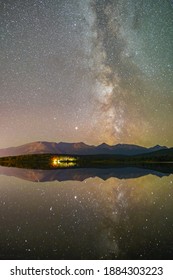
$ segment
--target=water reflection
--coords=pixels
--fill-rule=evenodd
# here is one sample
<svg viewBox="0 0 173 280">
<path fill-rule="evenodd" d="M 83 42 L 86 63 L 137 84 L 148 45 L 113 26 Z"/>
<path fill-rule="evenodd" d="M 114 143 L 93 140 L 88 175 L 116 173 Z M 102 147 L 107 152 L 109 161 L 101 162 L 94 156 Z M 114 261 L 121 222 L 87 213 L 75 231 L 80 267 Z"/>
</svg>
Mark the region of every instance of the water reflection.
<svg viewBox="0 0 173 280">
<path fill-rule="evenodd" d="M 98 168 L 71 168 L 76 165 L 76 161 L 62 161 L 56 158 L 53 158 L 52 163 L 53 166 L 57 168 L 53 169 L 45 170 L 31 169 L 27 169 L 11 167 L 0 166 L 0 174 L 17 177 L 23 179 L 35 182 L 56 181 L 69 181 L 67 180 L 83 181 L 87 179 L 87 178 L 91 178 L 98 177 L 104 180 L 106 180 L 113 177 L 121 179 L 137 178 L 143 176 L 151 174 L 159 177 L 168 176 L 173 173 L 173 165 L 169 164 L 157 165 L 148 166 L 151 168 L 130 167 Z"/>
<path fill-rule="evenodd" d="M 26 170 L 27 172 L 22 174 L 22 168 L 18 174 L 18 178 L 14 177 L 18 169 L 9 169 L 9 177 L 2 167 L 1 174 L 6 174 L 0 176 L 0 222 L 1 226 L 0 243 L 0 259 L 36 259 L 172 259 L 173 255 L 173 218 L 172 214 L 173 210 L 173 175 L 161 177 L 151 175 L 130 179 L 126 179 L 110 178 L 105 181 L 100 178 L 91 178 L 85 179 L 81 182 L 76 180 L 65 181 L 59 182 L 54 180 L 54 174 L 51 182 L 49 174 L 45 173 L 43 178 L 41 173 L 31 170 Z M 45 182 L 37 182 L 42 179 Z M 24 179 L 29 178 L 26 180 L 21 180 L 20 177 Z"/>
</svg>

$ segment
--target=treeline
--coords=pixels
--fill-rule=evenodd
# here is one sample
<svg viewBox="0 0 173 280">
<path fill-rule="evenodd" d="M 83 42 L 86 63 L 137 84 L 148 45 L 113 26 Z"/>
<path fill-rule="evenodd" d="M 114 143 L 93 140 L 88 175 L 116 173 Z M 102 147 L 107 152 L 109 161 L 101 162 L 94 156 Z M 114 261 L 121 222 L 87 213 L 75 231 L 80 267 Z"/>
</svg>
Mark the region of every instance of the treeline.
<svg viewBox="0 0 173 280">
<path fill-rule="evenodd" d="M 163 150 L 146 154 L 129 156 L 123 155 L 68 155 L 38 154 L 24 155 L 4 157 L 0 158 L 0 165 L 4 166 L 24 168 L 37 169 L 45 169 L 62 168 L 66 165 L 60 164 L 54 167 L 52 164 L 54 158 L 57 157 L 62 162 L 70 162 L 70 158 L 74 159 L 76 163 L 76 167 L 110 167 L 124 165 L 139 165 L 153 163 L 164 163 L 168 162 L 173 163 L 173 148 L 168 150 Z M 68 167 L 68 164 L 65 166 Z"/>
<path fill-rule="evenodd" d="M 4 166 L 13 167 L 26 168 L 41 169 L 45 169 L 50 168 L 50 155 L 44 154 L 42 155 L 26 155 L 12 156 L 0 158 L 0 165 Z"/>
</svg>

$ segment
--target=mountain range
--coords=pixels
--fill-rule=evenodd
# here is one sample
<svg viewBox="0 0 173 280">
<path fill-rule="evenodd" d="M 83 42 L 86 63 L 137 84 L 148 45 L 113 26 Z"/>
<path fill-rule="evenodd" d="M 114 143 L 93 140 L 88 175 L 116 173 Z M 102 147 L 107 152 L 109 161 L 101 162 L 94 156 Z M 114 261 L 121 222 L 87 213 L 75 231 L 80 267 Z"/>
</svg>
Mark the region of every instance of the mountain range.
<svg viewBox="0 0 173 280">
<path fill-rule="evenodd" d="M 162 150 L 170 150 L 165 146 L 161 146 L 157 145 L 153 147 L 148 148 L 136 145 L 126 144 L 109 145 L 105 143 L 103 143 L 97 146 L 92 145 L 88 145 L 82 142 L 77 143 L 73 143 L 59 142 L 60 143 L 53 142 L 37 141 L 39 142 L 34 142 L 26 144 L 21 146 L 15 147 L 11 147 L 4 149 L 0 149 L 0 157 L 11 156 L 23 155 L 30 154 L 54 154 L 85 155 L 99 155 L 97 154 L 103 155 L 107 154 L 108 155 L 136 155 L 145 154 Z"/>
</svg>

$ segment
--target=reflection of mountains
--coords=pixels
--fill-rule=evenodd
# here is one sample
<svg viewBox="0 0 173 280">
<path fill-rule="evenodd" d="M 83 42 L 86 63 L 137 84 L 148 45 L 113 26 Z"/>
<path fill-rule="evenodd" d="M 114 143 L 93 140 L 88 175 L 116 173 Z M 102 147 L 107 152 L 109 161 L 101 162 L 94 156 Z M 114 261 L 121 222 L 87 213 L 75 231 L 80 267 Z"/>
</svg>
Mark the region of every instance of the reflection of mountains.
<svg viewBox="0 0 173 280">
<path fill-rule="evenodd" d="M 160 177 L 167 176 L 173 173 L 173 164 L 151 164 L 148 166 L 137 166 L 125 167 L 119 166 L 121 167 L 103 168 L 70 168 L 66 169 L 44 170 L 26 169 L 18 168 L 4 167 L 0 167 L 0 175 L 14 176 L 26 180 L 35 182 L 58 181 L 66 181 L 71 180 L 82 181 L 88 178 L 98 177 L 104 180 L 106 180 L 112 177 L 122 179 L 137 178 L 143 176 L 145 176 L 150 174 L 155 175 Z"/>
</svg>

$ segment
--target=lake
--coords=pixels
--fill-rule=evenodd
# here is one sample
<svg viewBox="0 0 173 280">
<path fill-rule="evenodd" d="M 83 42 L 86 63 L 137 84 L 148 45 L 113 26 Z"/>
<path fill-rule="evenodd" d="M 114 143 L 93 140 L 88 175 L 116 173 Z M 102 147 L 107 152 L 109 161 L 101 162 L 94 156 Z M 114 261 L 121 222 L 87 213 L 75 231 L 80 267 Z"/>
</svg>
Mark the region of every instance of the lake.
<svg viewBox="0 0 173 280">
<path fill-rule="evenodd" d="M 109 170 L 97 170 L 93 171 L 89 169 L 81 170 L 80 172 L 68 169 L 64 171 L 60 170 L 47 171 L 0 167 L 0 259 L 7 259 L 173 259 L 173 175 L 151 172 L 136 168 Z"/>
</svg>

